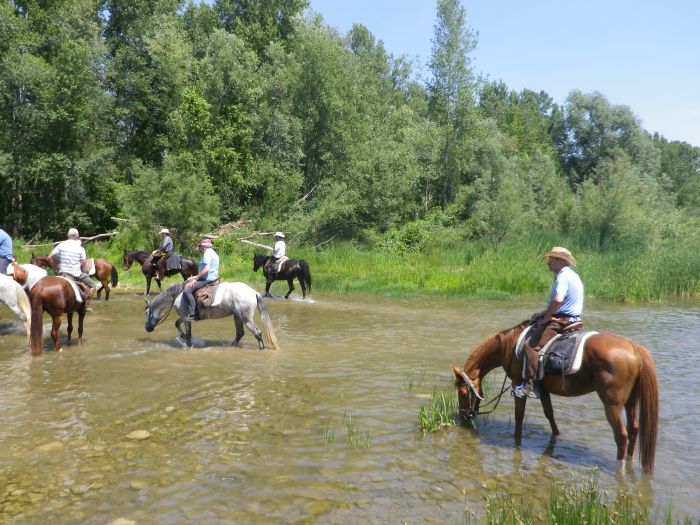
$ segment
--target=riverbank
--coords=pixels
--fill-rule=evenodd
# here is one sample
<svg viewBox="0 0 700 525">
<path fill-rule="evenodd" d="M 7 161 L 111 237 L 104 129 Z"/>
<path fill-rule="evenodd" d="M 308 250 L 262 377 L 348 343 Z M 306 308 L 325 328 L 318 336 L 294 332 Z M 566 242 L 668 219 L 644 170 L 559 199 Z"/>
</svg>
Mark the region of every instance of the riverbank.
<svg viewBox="0 0 700 525">
<path fill-rule="evenodd" d="M 402 249 L 370 248 L 349 244 L 337 244 L 318 250 L 311 247 L 289 245 L 288 252 L 291 257 L 305 259 L 310 266 L 313 282 L 313 291 L 332 294 L 368 293 L 402 297 L 425 296 L 505 300 L 513 297 L 546 294 L 550 286 L 552 277 L 542 256 L 557 240 L 540 237 L 496 244 L 480 241 L 467 242 L 447 235 L 428 240 L 416 251 Z M 693 255 L 700 247 L 669 244 L 652 250 L 632 249 L 602 252 L 577 246 L 575 242 L 561 239 L 557 242 L 570 248 L 577 260 L 576 270 L 583 279 L 587 297 L 618 302 L 651 302 L 700 294 L 700 260 Z M 254 249 L 231 238 L 215 240 L 214 245 L 221 258 L 221 276 L 225 279 L 245 282 L 257 287 L 264 282 L 261 272 L 253 273 L 252 260 Z M 105 258 L 117 265 L 121 282 L 141 286 L 145 281 L 137 267 L 125 272 L 122 267 L 123 248 L 116 243 L 96 243 L 87 245 L 88 256 Z M 273 293 L 286 293 L 286 282 L 278 281 L 272 287 Z M 21 262 L 28 262 L 29 252 L 18 250 Z M 197 260 L 200 254 L 183 252 Z M 296 292 L 301 293 L 300 285 L 295 281 Z"/>
</svg>

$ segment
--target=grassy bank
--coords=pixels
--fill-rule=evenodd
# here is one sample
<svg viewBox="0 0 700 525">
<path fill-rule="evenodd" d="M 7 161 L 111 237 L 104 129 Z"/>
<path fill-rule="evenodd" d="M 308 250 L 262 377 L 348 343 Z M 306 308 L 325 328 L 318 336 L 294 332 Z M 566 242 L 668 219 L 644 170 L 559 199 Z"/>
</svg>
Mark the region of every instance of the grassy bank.
<svg viewBox="0 0 700 525">
<path fill-rule="evenodd" d="M 652 250 L 631 249 L 603 252 L 578 246 L 573 241 L 540 236 L 497 244 L 481 241 L 466 242 L 449 233 L 428 239 L 415 251 L 401 249 L 371 248 L 346 244 L 325 245 L 321 250 L 290 244 L 287 251 L 291 257 L 306 259 L 313 275 L 313 291 L 332 294 L 373 293 L 394 296 L 430 295 L 487 299 L 507 299 L 514 296 L 545 294 L 549 289 L 552 277 L 541 255 L 555 244 L 569 246 L 578 262 L 576 268 L 584 282 L 587 297 L 618 301 L 658 301 L 673 297 L 698 295 L 700 291 L 700 259 L 695 256 L 700 246 L 672 244 Z M 252 272 L 252 257 L 255 250 L 232 238 L 215 239 L 214 245 L 221 258 L 221 275 L 228 280 L 239 280 L 260 288 L 264 282 L 262 272 Z M 123 247 L 117 242 L 107 243 L 90 243 L 87 247 L 88 255 L 105 258 L 119 265 L 120 281 L 137 286 L 143 286 L 143 277 L 137 267 L 125 273 L 121 266 Z M 286 291 L 286 283 L 279 282 L 272 286 L 275 293 Z M 29 251 L 16 250 L 22 262 L 29 261 Z M 200 256 L 195 250 L 181 250 L 198 261 Z"/>
</svg>

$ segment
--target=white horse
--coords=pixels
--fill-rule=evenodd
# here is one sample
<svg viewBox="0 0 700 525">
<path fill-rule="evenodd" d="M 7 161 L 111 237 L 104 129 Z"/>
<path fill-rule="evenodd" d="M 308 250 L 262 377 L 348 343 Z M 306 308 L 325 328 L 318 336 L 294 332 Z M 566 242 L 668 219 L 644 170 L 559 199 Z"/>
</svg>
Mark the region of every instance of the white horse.
<svg viewBox="0 0 700 525">
<path fill-rule="evenodd" d="M 47 270 L 46 270 L 36 265 L 27 263 L 19 265 L 26 270 L 28 275 L 24 288 L 26 291 L 28 293 L 37 281 L 42 278 L 48 276 Z M 7 274 L 12 277 L 14 273 L 14 267 L 10 265 L 7 270 Z"/>
<path fill-rule="evenodd" d="M 25 324 L 28 336 L 30 335 L 31 317 L 31 305 L 28 297 L 22 286 L 8 276 L 0 274 L 0 301 L 16 314 Z"/>
<path fill-rule="evenodd" d="M 260 350 L 264 348 L 263 336 L 267 344 L 275 349 L 280 349 L 269 314 L 262 297 L 256 290 L 241 282 L 222 282 L 216 286 L 213 299 L 210 307 L 200 310 L 201 320 L 210 319 L 215 319 L 233 315 L 236 329 L 236 337 L 232 344 L 236 346 L 244 334 L 244 323 L 258 341 Z M 182 298 L 185 282 L 171 286 L 162 292 L 152 301 L 147 301 L 145 330 L 151 333 L 158 324 L 165 320 L 170 311 L 174 308 L 178 315 L 175 325 L 181 337 L 185 338 L 187 345 L 191 347 L 191 323 L 183 319 L 188 313 L 188 307 L 184 302 Z M 256 305 L 260 313 L 263 323 L 263 333 L 254 324 L 254 314 Z M 180 324 L 185 322 L 185 332 L 181 331 Z"/>
</svg>

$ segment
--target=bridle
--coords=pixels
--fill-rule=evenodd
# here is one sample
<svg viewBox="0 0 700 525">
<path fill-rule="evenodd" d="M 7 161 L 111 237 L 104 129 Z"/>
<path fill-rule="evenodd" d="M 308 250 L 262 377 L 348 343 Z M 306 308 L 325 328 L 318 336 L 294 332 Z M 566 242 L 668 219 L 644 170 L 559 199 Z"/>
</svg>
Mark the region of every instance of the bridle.
<svg viewBox="0 0 700 525">
<path fill-rule="evenodd" d="M 476 416 L 489 414 L 495 411 L 504 393 L 510 388 L 506 386 L 506 381 L 509 379 L 507 373 L 504 378 L 501 390 L 496 396 L 484 404 L 483 406 L 487 406 L 495 402 L 495 404 L 490 410 L 484 411 L 481 410 L 482 406 L 480 403 L 477 409 L 477 402 L 483 401 L 483 397 L 479 395 L 471 380 L 464 371 L 461 371 L 461 376 L 468 388 L 471 394 L 469 397 L 469 409 L 459 409 L 459 414 L 464 420 L 469 421 L 473 424 L 473 420 Z M 511 358 L 508 367 L 509 369 L 515 354 L 514 350 L 511 354 Z"/>
</svg>

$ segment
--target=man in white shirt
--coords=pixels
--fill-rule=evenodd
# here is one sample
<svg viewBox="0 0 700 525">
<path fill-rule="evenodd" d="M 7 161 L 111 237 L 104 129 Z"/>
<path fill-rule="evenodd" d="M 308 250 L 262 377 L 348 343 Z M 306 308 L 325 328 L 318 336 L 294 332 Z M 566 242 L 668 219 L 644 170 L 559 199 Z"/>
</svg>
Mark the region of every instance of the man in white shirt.
<svg viewBox="0 0 700 525">
<path fill-rule="evenodd" d="M 81 266 L 82 262 L 86 260 L 86 253 L 79 239 L 79 233 L 77 229 L 72 228 L 67 232 L 68 239 L 60 243 L 51 251 L 50 256 L 58 255 L 59 264 L 59 275 L 71 278 L 84 284 L 89 287 L 91 299 L 96 290 L 96 285 L 90 278 L 87 273 L 83 272 Z"/>
<path fill-rule="evenodd" d="M 283 232 L 276 232 L 273 237 L 274 243 L 272 256 L 266 261 L 265 269 L 269 274 L 274 276 L 277 273 L 280 259 L 285 258 L 286 250 L 285 236 Z"/>
</svg>

